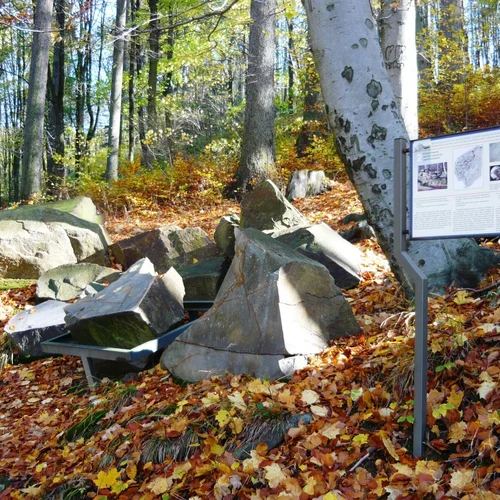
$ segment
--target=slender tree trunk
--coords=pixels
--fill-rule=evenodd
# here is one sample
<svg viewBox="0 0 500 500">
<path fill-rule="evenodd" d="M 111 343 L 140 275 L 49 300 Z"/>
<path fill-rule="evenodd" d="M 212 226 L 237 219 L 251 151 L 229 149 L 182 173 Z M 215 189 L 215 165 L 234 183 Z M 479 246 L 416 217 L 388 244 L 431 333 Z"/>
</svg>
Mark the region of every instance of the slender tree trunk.
<svg viewBox="0 0 500 500">
<path fill-rule="evenodd" d="M 294 111 L 294 64 L 293 66 L 294 49 L 293 29 L 294 29 L 293 19 L 291 20 L 287 20 L 288 32 L 288 56 L 287 60 L 288 72 L 288 90 L 287 94 L 288 106 L 288 110 L 291 115 Z"/>
<path fill-rule="evenodd" d="M 251 0 L 251 14 L 252 22 L 250 29 L 248 52 L 248 67 L 246 81 L 246 102 L 244 132 L 240 161 L 234 186 L 237 190 L 244 191 L 251 189 L 252 185 L 261 181 L 275 176 L 274 129 L 275 116 L 274 93 L 275 28 L 276 6 L 276 0 Z"/>
<path fill-rule="evenodd" d="M 65 43 L 64 39 L 65 19 L 65 10 L 66 4 L 65 0 L 57 0 L 55 5 L 57 26 L 60 31 L 54 45 L 53 54 L 52 72 L 49 67 L 48 89 L 49 105 L 48 122 L 48 144 L 49 146 L 47 156 L 47 192 L 59 199 L 62 195 L 61 190 L 61 185 L 65 177 L 66 171 L 64 163 L 65 148 L 64 127 L 64 94 L 65 72 Z"/>
<path fill-rule="evenodd" d="M 118 178 L 118 166 L 119 146 L 122 93 L 124 58 L 124 41 L 123 34 L 125 26 L 126 12 L 126 0 L 117 0 L 117 5 L 116 24 L 114 32 L 114 41 L 113 60 L 112 79 L 108 144 L 109 151 L 107 161 L 106 178 L 109 182 Z"/>
<path fill-rule="evenodd" d="M 146 131 L 151 130 L 155 130 L 157 125 L 157 108 L 156 104 L 159 54 L 159 39 L 158 4 L 158 0 L 148 0 L 150 13 L 149 32 L 149 38 L 148 43 L 149 47 L 148 64 L 147 108 L 147 119 L 144 126 Z M 153 149 L 153 145 L 148 141 L 142 141 L 142 155 L 143 163 L 146 168 L 152 168 L 155 159 L 155 155 Z"/>
<path fill-rule="evenodd" d="M 42 186 L 44 117 L 47 81 L 48 66 L 51 37 L 51 24 L 53 4 L 53 0 L 37 0 L 34 18 L 34 29 L 30 73 L 27 107 L 24 135 L 22 170 L 22 180 L 21 195 L 23 199 L 28 199 L 40 193 Z"/>
<path fill-rule="evenodd" d="M 130 163 L 134 160 L 135 140 L 136 99 L 135 91 L 136 79 L 137 60 L 139 52 L 139 45 L 137 41 L 137 37 L 135 35 L 131 37 L 129 48 L 129 82 L 128 89 L 129 111 L 129 159 Z M 132 0 L 130 4 L 130 18 L 132 26 L 135 26 L 136 13 L 139 7 L 139 2 Z"/>
<path fill-rule="evenodd" d="M 392 0 L 383 0 L 380 25 L 381 41 L 385 65 L 395 98 L 410 139 L 418 139 L 418 76 L 416 38 L 416 9 L 415 0 L 401 0 L 396 3 Z"/>
<path fill-rule="evenodd" d="M 304 0 L 313 51 L 317 65 L 329 120 L 335 136 L 337 148 L 360 198 L 370 223 L 374 227 L 379 244 L 387 257 L 396 276 L 402 283 L 406 283 L 404 272 L 394 258 L 394 183 L 393 179 L 394 139 L 408 136 L 396 104 L 384 63 L 380 44 L 368 0 L 360 0 L 354 3 L 345 1 L 332 4 L 330 0 Z M 490 253 L 480 248 L 473 239 L 451 239 L 434 241 L 412 242 L 409 250 L 412 257 L 428 278 L 431 289 L 442 292 L 445 286 L 454 283 L 458 286 L 474 286 L 480 272 L 484 272 L 499 260 Z M 331 47 L 344 47 L 340 52 Z"/>
<path fill-rule="evenodd" d="M 316 135 L 325 136 L 326 132 L 326 118 L 324 110 L 324 106 L 321 101 L 319 77 L 314 66 L 314 61 L 311 53 L 305 55 L 305 71 L 303 115 L 303 123 L 295 143 L 295 147 L 296 153 L 299 158 L 307 156 L 308 150 Z"/>
</svg>

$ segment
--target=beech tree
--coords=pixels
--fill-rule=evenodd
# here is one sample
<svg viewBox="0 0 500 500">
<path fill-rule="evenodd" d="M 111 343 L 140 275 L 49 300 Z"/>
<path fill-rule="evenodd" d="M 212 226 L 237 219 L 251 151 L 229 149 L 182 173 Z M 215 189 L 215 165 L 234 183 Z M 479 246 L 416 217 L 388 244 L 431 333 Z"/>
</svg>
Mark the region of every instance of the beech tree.
<svg viewBox="0 0 500 500">
<path fill-rule="evenodd" d="M 246 103 L 244 129 L 240 160 L 236 176 L 235 188 L 242 191 L 248 190 L 252 184 L 273 176 L 275 170 L 274 131 L 275 118 L 274 99 L 275 26 L 276 10 L 276 0 L 251 0 L 251 22 L 248 49 L 248 68 L 246 78 Z"/>
<path fill-rule="evenodd" d="M 51 38 L 51 25 L 53 5 L 53 0 L 37 0 L 34 17 L 34 27 L 29 84 L 23 147 L 21 198 L 28 199 L 41 192 L 42 180 L 44 141 L 44 121 L 47 81 L 48 66 Z"/>
<path fill-rule="evenodd" d="M 124 44 L 125 46 L 124 34 L 127 0 L 117 0 L 116 23 L 114 35 L 113 63 L 110 108 L 110 118 L 109 125 L 108 146 L 109 150 L 107 162 L 106 175 L 107 180 L 116 180 L 118 176 L 118 161 L 120 130 L 122 95 L 123 74 L 124 64 Z"/>
<path fill-rule="evenodd" d="M 394 258 L 394 213 L 393 209 L 394 191 L 393 167 L 394 163 L 394 138 L 409 138 L 397 105 L 385 66 L 378 33 L 368 0 L 333 3 L 329 0 L 304 0 L 313 51 L 318 70 L 329 121 L 333 131 L 338 152 L 357 191 L 369 221 L 376 233 L 379 244 L 387 257 L 396 276 L 401 282 L 405 282 L 404 272 Z M 409 249 L 413 259 L 427 276 L 432 289 L 442 291 L 444 286 L 453 283 L 459 286 L 474 286 L 479 274 L 492 267 L 498 260 L 492 253 L 478 246 L 474 240 L 469 238 L 413 242 Z"/>
<path fill-rule="evenodd" d="M 65 31 L 66 4 L 66 0 L 56 0 L 55 6 L 57 27 L 60 31 L 54 44 L 52 64 L 52 69 L 49 65 L 48 92 L 49 108 L 47 128 L 48 130 L 47 175 L 48 192 L 57 197 L 61 196 L 60 188 L 66 172 L 64 162 L 65 148 L 64 131 L 65 127 L 64 112 L 65 61 Z"/>
</svg>

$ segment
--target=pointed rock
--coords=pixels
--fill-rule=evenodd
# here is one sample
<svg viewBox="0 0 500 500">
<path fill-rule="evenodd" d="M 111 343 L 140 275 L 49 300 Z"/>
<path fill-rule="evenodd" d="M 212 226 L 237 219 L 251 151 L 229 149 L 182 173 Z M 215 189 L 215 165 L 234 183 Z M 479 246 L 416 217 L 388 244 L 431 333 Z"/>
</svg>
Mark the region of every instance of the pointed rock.
<svg viewBox="0 0 500 500">
<path fill-rule="evenodd" d="M 360 250 L 342 237 L 341 235 L 324 223 L 321 223 L 316 225 L 305 228 L 300 228 L 295 231 L 279 236 L 278 240 L 290 246 L 302 254 L 322 264 L 327 268 L 334 279 L 337 286 L 343 289 L 348 289 L 356 287 L 360 281 L 362 254 Z"/>
<path fill-rule="evenodd" d="M 300 227 L 310 226 L 310 222 L 285 198 L 277 187 L 272 181 L 266 180 L 257 186 L 242 199 L 241 206 L 241 221 L 240 226 L 243 228 L 255 228 L 274 236 L 285 233 Z"/>
<path fill-rule="evenodd" d="M 275 378 L 284 375 L 279 363 L 288 356 L 317 353 L 327 347 L 330 340 L 360 331 L 351 309 L 325 267 L 255 229 L 236 229 L 236 254 L 212 308 L 181 335 L 163 354 L 161 360 L 162 367 L 169 370 L 176 376 L 191 381 L 217 374 L 231 373 L 246 373 L 261 377 Z"/>
</svg>

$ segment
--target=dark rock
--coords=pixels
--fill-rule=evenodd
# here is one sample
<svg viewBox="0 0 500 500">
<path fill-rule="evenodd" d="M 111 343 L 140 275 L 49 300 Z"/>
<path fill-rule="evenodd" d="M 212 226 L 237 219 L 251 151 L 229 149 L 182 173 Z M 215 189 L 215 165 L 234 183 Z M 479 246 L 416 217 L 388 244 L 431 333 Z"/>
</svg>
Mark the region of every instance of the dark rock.
<svg viewBox="0 0 500 500">
<path fill-rule="evenodd" d="M 177 338 L 162 355 L 161 364 L 179 378 L 194 381 L 206 377 L 228 373 L 245 373 L 264 378 L 276 378 L 284 375 L 279 363 L 288 356 L 317 353 L 329 345 L 330 340 L 357 332 L 359 328 L 348 304 L 325 267 L 255 229 L 236 230 L 236 254 L 212 308 Z"/>
<path fill-rule="evenodd" d="M 278 240 L 290 246 L 302 254 L 324 265 L 335 280 L 336 285 L 343 289 L 348 289 L 356 287 L 359 284 L 360 278 L 362 254 L 356 247 L 347 241 L 338 233 L 324 223 L 304 228 L 300 228 L 295 231 L 278 237 Z"/>
<path fill-rule="evenodd" d="M 239 227 L 240 217 L 234 214 L 222 217 L 215 231 L 214 238 L 216 243 L 226 256 L 231 260 L 234 256 L 235 237 L 234 232 L 235 228 Z"/>
<path fill-rule="evenodd" d="M 156 274 L 153 264 L 146 258 L 136 263 L 116 281 L 100 292 L 66 307 L 66 324 L 72 335 L 80 344 L 86 344 L 129 349 L 160 336 L 183 320 L 184 314 L 183 302 L 184 290 L 182 279 L 173 267 L 160 278 Z"/>
<path fill-rule="evenodd" d="M 179 273 L 183 279 L 185 290 L 185 295 L 184 300 L 214 300 L 229 267 L 229 262 L 224 256 L 211 259 L 203 260 L 191 265 L 180 268 Z"/>
<path fill-rule="evenodd" d="M 257 186 L 242 199 L 241 206 L 241 221 L 240 226 L 243 228 L 254 228 L 276 236 L 297 228 L 310 225 L 306 218 L 285 198 L 274 183 L 270 180 L 266 180 Z"/>
<path fill-rule="evenodd" d="M 34 307 L 21 312 L 11 318 L 4 328 L 13 346 L 17 348 L 21 356 L 39 357 L 44 355 L 41 344 L 44 341 L 49 340 L 66 332 L 65 321 L 65 313 L 64 308 L 68 305 L 64 302 L 51 300 L 42 303 Z"/>
<path fill-rule="evenodd" d="M 202 229 L 197 227 L 182 229 L 177 226 L 165 226 L 157 229 L 139 234 L 111 245 L 110 248 L 117 262 L 125 270 L 142 258 L 147 257 L 154 265 L 158 273 L 164 273 L 171 267 L 178 269 L 183 266 L 190 265 L 198 261 L 220 256 L 221 251 Z"/>
</svg>

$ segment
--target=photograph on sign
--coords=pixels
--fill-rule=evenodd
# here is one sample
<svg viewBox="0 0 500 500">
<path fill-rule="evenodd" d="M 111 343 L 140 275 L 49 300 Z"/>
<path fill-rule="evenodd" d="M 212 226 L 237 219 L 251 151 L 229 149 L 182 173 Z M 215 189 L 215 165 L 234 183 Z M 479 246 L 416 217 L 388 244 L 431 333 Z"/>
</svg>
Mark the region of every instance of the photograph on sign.
<svg viewBox="0 0 500 500">
<path fill-rule="evenodd" d="M 497 128 L 411 141 L 410 152 L 410 235 L 411 239 L 491 235 L 500 233 L 500 128 Z"/>
</svg>

